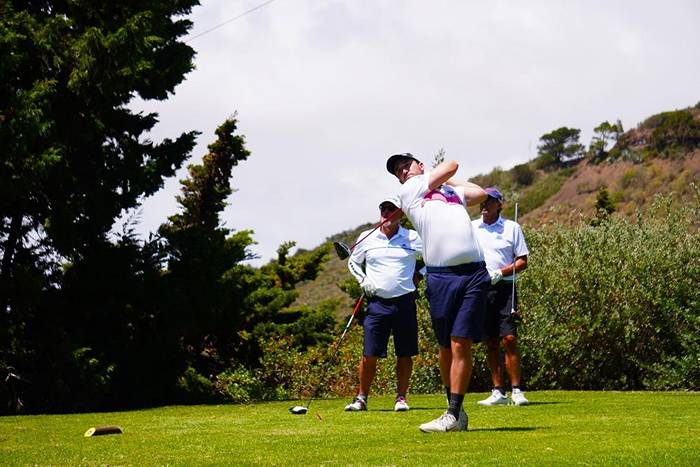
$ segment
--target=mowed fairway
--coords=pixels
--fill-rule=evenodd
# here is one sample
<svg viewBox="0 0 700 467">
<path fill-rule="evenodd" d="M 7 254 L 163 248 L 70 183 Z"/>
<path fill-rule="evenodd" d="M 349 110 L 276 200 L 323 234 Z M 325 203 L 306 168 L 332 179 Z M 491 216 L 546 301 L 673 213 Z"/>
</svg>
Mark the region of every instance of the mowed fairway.
<svg viewBox="0 0 700 467">
<path fill-rule="evenodd" d="M 393 397 L 370 397 L 370 411 L 362 413 L 343 413 L 344 399 L 314 401 L 308 415 L 292 416 L 287 409 L 297 401 L 247 405 L 183 406 L 124 412 L 10 417 L 0 417 L 0 464 L 5 465 L 161 465 L 165 464 L 200 465 L 246 465 L 263 464 L 286 465 L 532 465 L 597 464 L 700 465 L 700 393 L 598 392 L 547 391 L 527 393 L 532 405 L 525 407 L 504 406 L 490 408 L 478 407 L 475 402 L 486 394 L 468 394 L 465 403 L 470 419 L 469 432 L 438 434 L 419 433 L 418 425 L 441 414 L 444 407 L 444 395 L 410 396 L 411 412 L 393 413 Z M 85 438 L 82 433 L 95 425 L 120 425 L 124 434 Z"/>
</svg>

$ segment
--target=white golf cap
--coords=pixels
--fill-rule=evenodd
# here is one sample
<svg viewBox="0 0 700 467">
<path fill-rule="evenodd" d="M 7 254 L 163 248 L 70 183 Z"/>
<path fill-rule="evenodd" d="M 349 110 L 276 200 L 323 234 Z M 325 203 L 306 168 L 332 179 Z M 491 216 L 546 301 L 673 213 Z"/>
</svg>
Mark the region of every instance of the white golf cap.
<svg viewBox="0 0 700 467">
<path fill-rule="evenodd" d="M 380 208 L 382 204 L 388 202 L 392 204 L 398 208 L 399 206 L 400 208 L 400 203 L 398 197 L 395 195 L 390 195 L 385 197 L 380 201 L 379 206 Z"/>
</svg>

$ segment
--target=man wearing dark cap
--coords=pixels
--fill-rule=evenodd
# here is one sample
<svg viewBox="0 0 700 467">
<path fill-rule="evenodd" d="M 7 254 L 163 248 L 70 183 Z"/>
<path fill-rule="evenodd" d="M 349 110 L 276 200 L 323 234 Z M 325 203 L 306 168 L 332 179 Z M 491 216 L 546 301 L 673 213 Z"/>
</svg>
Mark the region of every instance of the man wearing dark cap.
<svg viewBox="0 0 700 467">
<path fill-rule="evenodd" d="M 445 161 L 427 172 L 422 163 L 410 153 L 392 155 L 387 161 L 387 170 L 398 178 L 401 186 L 398 196 L 401 208 L 413 224 L 423 241 L 423 256 L 427 269 L 426 295 L 429 301 L 432 325 L 440 348 L 439 354 L 440 372 L 449 400 L 447 411 L 436 419 L 421 425 L 420 430 L 424 432 L 446 432 L 467 430 L 468 420 L 463 408 L 464 395 L 468 387 L 472 368 L 472 342 L 481 342 L 487 292 L 490 285 L 490 277 L 485 266 L 483 253 L 464 205 L 477 205 L 487 197 L 482 188 L 472 183 L 457 181 L 452 178 L 458 170 L 457 161 Z"/>
<path fill-rule="evenodd" d="M 518 297 L 513 292 L 514 272 L 518 273 L 527 267 L 528 248 L 520 226 L 516 222 L 504 219 L 500 214 L 503 206 L 503 195 L 496 187 L 485 188 L 488 197 L 480 204 L 481 218 L 472 222 L 485 256 L 486 265 L 491 278 L 491 286 L 488 293 L 486 323 L 485 327 L 488 362 L 492 378 L 493 388 L 491 395 L 477 404 L 484 406 L 507 405 L 510 401 L 506 396 L 502 376 L 503 370 L 500 358 L 499 344 L 503 346 L 505 355 L 505 365 L 512 387 L 511 398 L 514 405 L 527 405 L 528 402 L 521 387 L 520 359 L 517 346 L 517 336 L 516 321 L 511 312 L 516 309 L 513 302 Z"/>
</svg>

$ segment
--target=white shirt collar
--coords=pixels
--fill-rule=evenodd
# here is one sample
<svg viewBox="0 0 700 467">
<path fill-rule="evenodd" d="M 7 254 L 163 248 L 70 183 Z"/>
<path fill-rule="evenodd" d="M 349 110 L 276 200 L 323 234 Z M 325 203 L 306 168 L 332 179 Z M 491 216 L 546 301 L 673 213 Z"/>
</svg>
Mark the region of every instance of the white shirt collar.
<svg viewBox="0 0 700 467">
<path fill-rule="evenodd" d="M 483 220 L 483 216 L 480 218 L 481 226 L 490 227 L 492 227 L 502 225 L 506 222 L 500 214 L 497 219 L 494 223 L 490 224 L 486 224 Z"/>
</svg>

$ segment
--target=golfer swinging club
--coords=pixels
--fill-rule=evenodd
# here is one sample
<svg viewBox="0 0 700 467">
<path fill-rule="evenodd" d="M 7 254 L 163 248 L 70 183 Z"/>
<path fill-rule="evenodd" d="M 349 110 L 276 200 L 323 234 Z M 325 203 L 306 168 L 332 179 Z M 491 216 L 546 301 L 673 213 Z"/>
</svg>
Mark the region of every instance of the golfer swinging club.
<svg viewBox="0 0 700 467">
<path fill-rule="evenodd" d="M 503 346 L 505 355 L 505 368 L 510 379 L 512 389 L 511 398 L 514 405 L 527 405 L 528 402 L 521 387 L 521 374 L 520 359 L 517 346 L 517 332 L 516 323 L 511 313 L 515 308 L 513 300 L 517 303 L 517 296 L 513 289 L 514 272 L 519 273 L 527 267 L 528 248 L 519 223 L 505 219 L 500 215 L 504 198 L 499 190 L 489 186 L 485 191 L 489 197 L 480 204 L 481 218 L 472 222 L 478 239 L 484 251 L 487 269 L 491 277 L 491 285 L 488 293 L 486 323 L 485 327 L 488 365 L 491 373 L 493 388 L 491 395 L 485 399 L 478 401 L 478 405 L 485 406 L 504 405 L 509 403 L 503 384 L 503 366 L 500 359 L 499 344 Z"/>
<path fill-rule="evenodd" d="M 471 378 L 472 362 L 472 343 L 481 341 L 486 299 L 490 278 L 485 266 L 483 252 L 477 240 L 465 205 L 477 205 L 487 197 L 482 187 L 468 182 L 458 182 L 452 179 L 458 168 L 457 161 L 445 161 L 428 172 L 424 171 L 424 165 L 410 153 L 392 155 L 387 161 L 387 170 L 398 178 L 402 185 L 399 194 L 400 207 L 412 222 L 424 243 L 424 260 L 428 269 L 426 295 L 429 301 L 432 324 L 439 346 L 440 373 L 448 395 L 449 403 L 447 411 L 435 420 L 419 425 L 422 432 L 465 431 L 468 425 L 468 419 L 463 407 L 464 396 Z"/>
<path fill-rule="evenodd" d="M 394 408 L 397 412 L 410 410 L 406 400 L 412 368 L 412 357 L 418 354 L 418 329 L 415 304 L 416 258 L 422 251 L 422 242 L 416 231 L 400 227 L 400 215 L 396 215 L 356 246 L 348 261 L 348 268 L 360 285 L 367 300 L 367 314 L 364 320 L 364 348 L 359 367 L 359 387 L 357 397 L 345 407 L 345 411 L 365 411 L 372 382 L 376 372 L 377 358 L 386 358 L 389 335 L 393 333 L 396 357 L 397 393 Z M 398 209 L 399 202 L 394 196 L 382 200 L 379 205 L 381 222 L 389 219 Z M 363 231 L 360 238 L 368 233 Z"/>
</svg>

